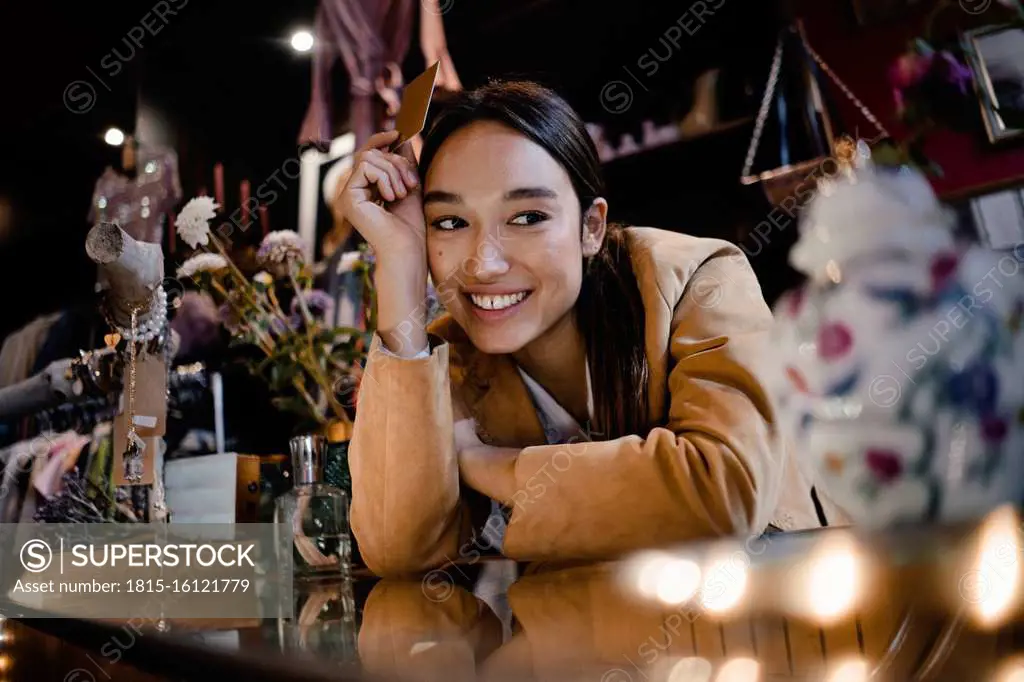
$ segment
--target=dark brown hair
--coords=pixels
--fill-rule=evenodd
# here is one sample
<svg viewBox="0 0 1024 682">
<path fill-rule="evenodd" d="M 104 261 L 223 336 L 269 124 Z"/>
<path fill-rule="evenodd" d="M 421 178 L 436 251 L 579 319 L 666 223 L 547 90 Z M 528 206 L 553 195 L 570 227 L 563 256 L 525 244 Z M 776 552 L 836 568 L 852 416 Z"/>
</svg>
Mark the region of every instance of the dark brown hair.
<svg viewBox="0 0 1024 682">
<path fill-rule="evenodd" d="M 644 347 L 645 323 L 644 308 L 628 251 L 622 226 L 609 224 L 604 243 L 598 254 L 585 260 L 581 292 L 575 307 L 576 320 L 585 342 L 590 370 L 596 422 L 590 429 L 607 439 L 646 432 L 648 417 L 648 364 Z M 420 177 L 424 177 L 442 143 L 454 132 L 473 122 L 487 120 L 503 124 L 522 134 L 545 149 L 569 174 L 584 217 L 594 199 L 605 194 L 598 155 L 584 123 L 566 101 L 549 89 L 531 81 L 494 82 L 453 95 L 437 114 L 425 136 L 420 161 Z"/>
</svg>

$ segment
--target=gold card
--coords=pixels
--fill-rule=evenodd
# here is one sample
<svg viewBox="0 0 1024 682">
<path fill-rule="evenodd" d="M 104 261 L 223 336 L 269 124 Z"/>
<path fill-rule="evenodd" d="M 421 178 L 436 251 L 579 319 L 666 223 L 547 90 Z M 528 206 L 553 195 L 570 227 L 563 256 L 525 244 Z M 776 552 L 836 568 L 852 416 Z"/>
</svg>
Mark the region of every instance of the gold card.
<svg viewBox="0 0 1024 682">
<path fill-rule="evenodd" d="M 396 119 L 396 128 L 400 133 L 399 137 L 391 146 L 392 153 L 406 142 L 412 139 L 423 130 L 432 96 L 440 62 L 436 62 L 404 87 L 401 104 Z"/>
</svg>

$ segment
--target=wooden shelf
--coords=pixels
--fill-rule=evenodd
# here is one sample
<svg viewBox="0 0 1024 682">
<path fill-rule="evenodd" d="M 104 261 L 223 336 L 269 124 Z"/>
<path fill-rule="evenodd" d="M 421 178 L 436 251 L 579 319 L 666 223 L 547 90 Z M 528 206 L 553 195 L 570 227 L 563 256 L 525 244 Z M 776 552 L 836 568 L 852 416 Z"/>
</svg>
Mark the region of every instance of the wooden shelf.
<svg viewBox="0 0 1024 682">
<path fill-rule="evenodd" d="M 713 138 L 736 132 L 746 128 L 754 121 L 752 116 L 719 124 L 697 135 L 684 136 L 662 144 L 641 148 L 625 154 L 616 156 L 603 162 L 604 167 L 609 167 L 624 159 L 632 159 L 653 153 L 675 148 L 680 149 L 688 145 L 707 141 Z"/>
</svg>

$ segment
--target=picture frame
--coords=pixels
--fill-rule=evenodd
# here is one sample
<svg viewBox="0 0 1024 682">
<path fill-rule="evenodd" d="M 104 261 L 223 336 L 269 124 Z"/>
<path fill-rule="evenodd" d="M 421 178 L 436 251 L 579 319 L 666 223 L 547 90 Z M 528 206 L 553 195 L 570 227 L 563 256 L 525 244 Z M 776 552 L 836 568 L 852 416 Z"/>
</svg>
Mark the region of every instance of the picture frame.
<svg viewBox="0 0 1024 682">
<path fill-rule="evenodd" d="M 1007 124 L 999 112 L 1000 102 L 1012 97 L 1015 109 L 1024 110 L 1024 28 L 1017 26 L 992 26 L 965 32 L 962 43 L 965 56 L 974 77 L 974 84 L 988 140 L 992 144 L 1000 144 L 1011 141 L 1024 141 L 1024 128 L 1015 128 Z"/>
<path fill-rule="evenodd" d="M 1024 189 L 1017 187 L 972 198 L 969 203 L 970 217 L 976 237 L 985 246 L 994 250 L 1007 250 L 1015 248 L 1024 242 Z"/>
</svg>

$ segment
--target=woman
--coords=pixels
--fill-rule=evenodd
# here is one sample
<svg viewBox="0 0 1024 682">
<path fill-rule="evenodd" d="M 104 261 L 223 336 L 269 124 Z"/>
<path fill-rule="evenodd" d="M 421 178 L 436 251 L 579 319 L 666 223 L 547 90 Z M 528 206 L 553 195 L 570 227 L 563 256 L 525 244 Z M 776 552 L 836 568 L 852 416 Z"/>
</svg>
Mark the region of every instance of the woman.
<svg viewBox="0 0 1024 682">
<path fill-rule="evenodd" d="M 376 134 L 356 157 L 352 177 L 339 196 L 340 209 L 377 252 L 378 326 L 360 396 L 350 457 L 353 482 L 352 525 L 367 566 L 379 575 L 415 571 L 478 555 L 481 524 L 490 527 L 486 538 L 507 556 L 523 560 L 605 559 L 635 549 L 724 534 L 759 534 L 773 521 L 782 528 L 818 525 L 809 487 L 797 477 L 774 430 L 775 415 L 755 375 L 772 317 L 743 253 L 729 243 L 644 228 L 623 228 L 608 224 L 597 155 L 582 121 L 559 96 L 533 83 L 503 83 L 462 93 L 440 114 L 426 135 L 418 170 L 409 154 L 388 153 L 397 133 Z M 449 314 L 426 329 L 423 307 L 428 269 Z M 505 514 L 488 516 L 491 499 Z M 779 495 L 785 479 L 795 487 Z"/>
</svg>

